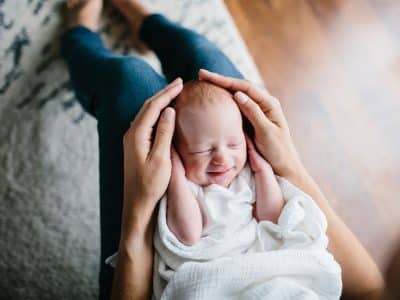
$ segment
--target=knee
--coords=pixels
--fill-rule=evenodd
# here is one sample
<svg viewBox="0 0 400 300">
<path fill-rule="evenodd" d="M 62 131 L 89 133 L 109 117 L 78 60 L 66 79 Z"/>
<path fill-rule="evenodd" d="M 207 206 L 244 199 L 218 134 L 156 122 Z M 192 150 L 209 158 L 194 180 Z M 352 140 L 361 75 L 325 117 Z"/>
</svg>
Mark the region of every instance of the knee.
<svg viewBox="0 0 400 300">
<path fill-rule="evenodd" d="M 106 68 L 108 73 L 107 82 L 103 82 L 104 87 L 100 88 L 105 92 L 101 95 L 102 99 L 102 110 L 108 114 L 113 116 L 120 120 L 127 120 L 132 118 L 140 108 L 145 100 L 149 98 L 165 86 L 165 80 L 152 69 L 146 62 L 136 58 L 127 56 L 113 58 Z"/>
<path fill-rule="evenodd" d="M 238 78 L 243 78 L 243 76 L 234 64 L 226 54 L 214 44 L 206 40 L 200 40 L 190 46 L 193 47 L 190 49 L 192 60 L 193 58 L 195 63 L 191 64 L 191 68 L 196 68 L 198 69 L 193 69 L 187 71 L 191 74 L 197 74 L 199 67 L 227 76 Z"/>
<path fill-rule="evenodd" d="M 115 85 L 117 87 L 125 89 L 128 85 L 129 89 L 136 88 L 140 89 L 142 84 L 146 82 L 150 82 L 155 77 L 155 73 L 153 69 L 145 62 L 140 59 L 133 57 L 117 57 L 110 66 L 111 69 L 109 74 L 113 74 L 110 77 L 111 82 L 109 84 Z"/>
<path fill-rule="evenodd" d="M 163 87 L 164 83 L 164 79 L 152 69 L 152 67 L 143 60 L 133 57 L 126 56 L 126 57 L 117 57 L 110 66 L 108 72 L 109 73 L 108 82 L 104 83 L 114 98 L 118 101 L 119 98 L 125 99 L 134 97 L 135 102 L 142 102 Z"/>
</svg>

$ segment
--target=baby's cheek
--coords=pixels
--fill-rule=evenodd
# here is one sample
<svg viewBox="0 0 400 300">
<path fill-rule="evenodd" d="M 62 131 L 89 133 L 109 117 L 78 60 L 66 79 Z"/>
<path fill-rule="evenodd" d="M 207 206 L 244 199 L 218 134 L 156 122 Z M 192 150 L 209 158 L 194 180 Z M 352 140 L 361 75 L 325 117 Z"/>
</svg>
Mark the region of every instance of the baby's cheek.
<svg viewBox="0 0 400 300">
<path fill-rule="evenodd" d="M 201 184 L 204 179 L 204 174 L 205 170 L 204 165 L 201 161 L 192 161 L 191 163 L 186 166 L 186 177 L 192 181 L 196 183 Z"/>
</svg>

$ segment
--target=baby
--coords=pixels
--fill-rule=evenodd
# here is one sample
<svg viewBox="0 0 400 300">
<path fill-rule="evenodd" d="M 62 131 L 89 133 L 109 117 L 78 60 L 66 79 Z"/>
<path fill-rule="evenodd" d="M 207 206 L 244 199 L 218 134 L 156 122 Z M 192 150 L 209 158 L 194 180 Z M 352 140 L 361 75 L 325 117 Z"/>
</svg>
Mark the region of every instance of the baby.
<svg viewBox="0 0 400 300">
<path fill-rule="evenodd" d="M 268 162 L 259 155 L 249 137 L 244 133 L 241 113 L 230 93 L 226 90 L 204 81 L 191 81 L 185 84 L 182 91 L 172 104 L 176 111 L 176 128 L 174 138 L 174 149 L 172 149 L 172 174 L 167 193 L 167 224 L 170 229 L 181 242 L 186 245 L 194 245 L 201 237 L 203 230 L 209 223 L 204 203 L 195 198 L 189 186 L 188 180 L 202 187 L 216 184 L 228 189 L 230 185 L 245 167 L 248 152 L 251 170 L 254 174 L 255 192 L 255 208 L 253 205 L 253 214 L 257 221 L 267 220 L 276 223 L 284 204 L 282 193 L 271 167 Z"/>
<path fill-rule="evenodd" d="M 326 235 L 327 221 L 322 212 L 312 199 L 284 178 L 274 175 L 272 168 L 257 152 L 253 144 L 244 132 L 243 120 L 239 109 L 228 91 L 203 81 L 192 81 L 185 84 L 182 91 L 172 104 L 176 111 L 176 127 L 172 151 L 172 172 L 168 189 L 159 202 L 155 232 L 153 237 L 154 253 L 153 276 L 153 299 L 297 299 L 300 294 L 305 299 L 339 299 L 341 292 L 341 269 L 327 250 L 328 240 Z M 107 259 L 106 263 L 115 266 L 117 253 Z"/>
</svg>

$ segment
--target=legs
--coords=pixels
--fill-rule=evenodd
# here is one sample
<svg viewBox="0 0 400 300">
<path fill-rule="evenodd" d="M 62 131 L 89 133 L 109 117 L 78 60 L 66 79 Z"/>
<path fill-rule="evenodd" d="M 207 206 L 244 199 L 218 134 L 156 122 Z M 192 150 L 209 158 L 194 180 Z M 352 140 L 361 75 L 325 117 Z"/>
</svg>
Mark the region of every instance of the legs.
<svg viewBox="0 0 400 300">
<path fill-rule="evenodd" d="M 62 46 L 62 54 L 67 63 L 72 83 L 79 101 L 87 112 L 97 119 L 97 126 L 99 138 L 100 208 L 101 233 L 100 284 L 100 299 L 110 299 L 113 270 L 110 266 L 104 264 L 104 259 L 117 251 L 120 233 L 123 192 L 123 155 L 122 138 L 144 101 L 163 88 L 166 84 L 166 80 L 160 76 L 144 61 L 135 57 L 123 57 L 114 55 L 104 48 L 98 35 L 84 27 L 76 27 L 63 35 Z"/>
<path fill-rule="evenodd" d="M 100 170 L 100 200 L 101 244 L 100 299 L 109 299 L 111 292 L 113 269 L 104 263 L 104 259 L 117 251 L 120 233 L 123 192 L 123 155 L 122 138 L 144 101 L 160 90 L 167 84 L 167 80 L 156 73 L 147 63 L 136 57 L 123 57 L 113 54 L 104 48 L 99 36 L 84 26 L 76 26 L 65 34 L 62 41 L 62 54 L 67 63 L 72 83 L 78 99 L 86 111 L 98 120 L 97 126 L 99 138 Z M 231 62 L 216 46 L 200 35 L 169 21 L 161 15 L 154 14 L 143 18 L 139 33 L 142 40 L 155 51 L 161 61 L 163 69 L 169 81 L 179 76 L 186 81 L 197 78 L 198 69 L 203 68 L 233 77 L 243 77 Z M 74 25 L 87 25 L 79 19 Z"/>
<path fill-rule="evenodd" d="M 162 65 L 163 71 L 169 82 L 179 76 L 185 81 L 197 79 L 197 73 L 200 68 L 204 68 L 213 71 L 229 76 L 242 78 L 243 77 L 226 55 L 212 43 L 203 36 L 195 32 L 170 21 L 160 14 L 152 14 L 140 0 L 111 0 L 113 3 L 125 17 L 129 24 L 133 35 L 133 38 L 137 43 L 139 39 L 148 45 L 156 54 L 160 60 Z"/>
<path fill-rule="evenodd" d="M 157 55 L 161 62 L 164 73 L 169 81 L 179 76 L 185 81 L 193 80 L 198 78 L 198 69 L 203 68 L 227 76 L 244 78 L 226 55 L 217 47 L 203 36 L 195 32 L 170 21 L 163 16 L 158 14 L 153 14 L 144 19 L 139 32 L 141 38 Z"/>
</svg>

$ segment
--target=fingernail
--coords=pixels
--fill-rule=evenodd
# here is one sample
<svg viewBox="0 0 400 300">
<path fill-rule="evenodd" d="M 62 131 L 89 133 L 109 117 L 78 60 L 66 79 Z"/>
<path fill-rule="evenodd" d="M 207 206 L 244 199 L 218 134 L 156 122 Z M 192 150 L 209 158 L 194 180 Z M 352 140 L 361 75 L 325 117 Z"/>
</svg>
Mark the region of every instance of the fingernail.
<svg viewBox="0 0 400 300">
<path fill-rule="evenodd" d="M 205 69 L 200 69 L 200 71 L 207 73 L 213 73 Z"/>
<path fill-rule="evenodd" d="M 172 122 L 174 118 L 175 111 L 171 108 L 166 108 L 164 112 L 163 113 L 163 118 L 168 122 Z"/>
<path fill-rule="evenodd" d="M 248 96 L 243 93 L 244 92 L 238 91 L 239 92 L 235 93 L 235 99 L 237 99 L 237 101 L 241 104 L 243 104 L 247 102 L 249 98 L 248 97 Z"/>
<path fill-rule="evenodd" d="M 182 83 L 182 79 L 179 77 L 177 78 L 169 84 L 171 85 L 169 86 L 174 86 L 178 85 Z"/>
</svg>

